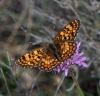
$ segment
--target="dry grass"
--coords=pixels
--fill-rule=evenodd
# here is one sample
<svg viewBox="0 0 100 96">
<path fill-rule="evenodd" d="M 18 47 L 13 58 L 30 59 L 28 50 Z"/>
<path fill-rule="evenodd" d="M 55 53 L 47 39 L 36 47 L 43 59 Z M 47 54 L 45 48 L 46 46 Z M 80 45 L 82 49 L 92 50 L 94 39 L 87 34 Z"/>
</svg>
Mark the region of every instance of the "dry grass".
<svg viewBox="0 0 100 96">
<path fill-rule="evenodd" d="M 30 96 L 53 96 L 56 90 L 56 88 L 59 83 L 61 79 L 61 73 L 55 75 L 51 73 L 47 73 L 43 72 L 39 75 L 40 71 L 36 68 L 32 69 L 28 69 L 20 68 L 20 66 L 16 66 L 14 62 L 16 61 L 19 56 L 24 54 L 34 49 L 49 43 L 50 39 L 54 38 L 57 33 L 67 24 L 71 21 L 75 19 L 79 19 L 81 22 L 80 30 L 79 30 L 75 40 L 78 42 L 82 42 L 82 46 L 81 47 L 82 51 L 84 51 L 88 58 L 87 62 L 89 67 L 87 68 L 89 69 L 79 68 L 79 76 L 78 80 L 81 86 L 85 92 L 86 96 L 99 96 L 99 90 L 97 93 L 97 88 L 99 88 L 99 83 L 100 83 L 98 79 L 100 75 L 100 1 L 98 0 L 27 0 L 1 0 L 0 3 L 0 69 L 0 75 L 1 73 L 0 79 L 2 83 L 0 85 L 0 93 L 4 96 L 29 96 L 30 93 L 32 94 Z M 72 87 L 70 91 L 66 90 L 71 86 L 72 82 L 70 78 L 70 76 L 68 76 L 64 81 L 57 95 L 58 96 L 78 96 L 77 93 L 76 89 Z M 28 42 L 33 42 L 33 45 L 32 45 Z M 86 85 L 90 84 L 90 86 L 86 86 Z M 89 90 L 91 89 L 92 91 Z M 91 94 L 93 95 L 88 95 Z"/>
</svg>

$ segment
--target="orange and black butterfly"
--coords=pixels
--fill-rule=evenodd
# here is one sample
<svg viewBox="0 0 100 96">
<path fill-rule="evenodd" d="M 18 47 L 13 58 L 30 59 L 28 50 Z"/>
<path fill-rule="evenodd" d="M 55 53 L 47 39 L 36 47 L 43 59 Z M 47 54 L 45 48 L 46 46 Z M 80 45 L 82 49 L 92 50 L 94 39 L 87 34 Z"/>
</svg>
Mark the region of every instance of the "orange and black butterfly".
<svg viewBox="0 0 100 96">
<path fill-rule="evenodd" d="M 29 53 L 27 53 L 23 56 L 18 59 L 18 64 L 24 67 L 37 67 L 42 70 L 46 71 L 50 71 L 61 64 L 67 59 L 74 54 L 75 51 L 77 46 L 76 45 L 74 38 L 75 38 L 80 25 L 80 21 L 79 20 L 75 20 L 73 21 L 63 28 L 55 37 L 52 42 L 53 43 L 51 43 L 46 46 L 44 46 L 40 48 L 36 49 Z"/>
</svg>

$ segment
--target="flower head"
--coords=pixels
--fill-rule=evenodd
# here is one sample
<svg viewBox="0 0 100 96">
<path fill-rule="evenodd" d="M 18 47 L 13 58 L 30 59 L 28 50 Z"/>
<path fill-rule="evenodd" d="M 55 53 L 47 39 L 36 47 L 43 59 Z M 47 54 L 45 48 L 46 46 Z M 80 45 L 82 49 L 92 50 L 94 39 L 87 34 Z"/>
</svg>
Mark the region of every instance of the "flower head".
<svg viewBox="0 0 100 96">
<path fill-rule="evenodd" d="M 84 61 L 88 58 L 85 56 L 83 56 L 84 52 L 80 52 L 80 48 L 81 42 L 79 42 L 78 44 L 77 42 L 77 47 L 75 52 L 70 58 L 66 60 L 61 64 L 54 69 L 53 70 L 54 73 L 58 72 L 58 74 L 61 70 L 64 71 L 65 71 L 65 72 L 66 77 L 68 73 L 68 69 L 72 66 L 70 65 L 73 65 L 77 64 L 79 66 L 88 67 L 86 63 Z"/>
</svg>

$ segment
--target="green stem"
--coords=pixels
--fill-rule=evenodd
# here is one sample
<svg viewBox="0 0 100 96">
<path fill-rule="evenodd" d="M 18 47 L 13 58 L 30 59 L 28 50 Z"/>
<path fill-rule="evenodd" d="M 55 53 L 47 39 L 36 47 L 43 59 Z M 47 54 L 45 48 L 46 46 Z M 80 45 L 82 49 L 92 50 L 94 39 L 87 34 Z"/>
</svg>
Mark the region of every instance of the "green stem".
<svg viewBox="0 0 100 96">
<path fill-rule="evenodd" d="M 84 95 L 76 79 L 71 69 L 69 69 L 69 71 L 75 84 L 76 84 L 77 89 L 80 95 L 80 96 L 84 96 Z"/>
</svg>

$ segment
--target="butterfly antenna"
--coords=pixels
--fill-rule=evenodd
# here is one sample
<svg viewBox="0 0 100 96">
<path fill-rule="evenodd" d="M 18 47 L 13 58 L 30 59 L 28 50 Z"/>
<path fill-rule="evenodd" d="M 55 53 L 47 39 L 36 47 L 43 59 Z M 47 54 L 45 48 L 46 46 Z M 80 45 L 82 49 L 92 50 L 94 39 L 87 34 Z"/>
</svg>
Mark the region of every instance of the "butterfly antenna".
<svg viewBox="0 0 100 96">
<path fill-rule="evenodd" d="M 50 37 L 53 38 L 53 34 L 54 35 L 52 30 L 51 33 Z M 54 25 L 52 29 L 53 29 L 54 31 L 55 27 Z"/>
</svg>

